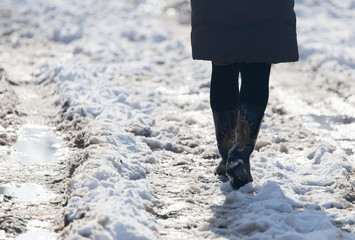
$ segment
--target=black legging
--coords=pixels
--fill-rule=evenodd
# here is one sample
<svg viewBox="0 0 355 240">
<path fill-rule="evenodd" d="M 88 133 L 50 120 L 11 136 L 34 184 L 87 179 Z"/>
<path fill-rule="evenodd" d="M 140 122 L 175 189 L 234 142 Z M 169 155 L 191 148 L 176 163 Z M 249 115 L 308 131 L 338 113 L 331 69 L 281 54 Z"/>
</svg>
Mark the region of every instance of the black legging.
<svg viewBox="0 0 355 240">
<path fill-rule="evenodd" d="M 265 110 L 269 96 L 269 80 L 271 64 L 267 63 L 234 63 L 227 65 L 218 65 L 212 64 L 212 72 L 210 92 L 210 104 L 213 111 L 229 111 L 237 109 L 240 104 L 247 103 L 253 103 Z M 239 92 L 238 80 L 240 72 L 241 74 L 241 87 Z"/>
</svg>

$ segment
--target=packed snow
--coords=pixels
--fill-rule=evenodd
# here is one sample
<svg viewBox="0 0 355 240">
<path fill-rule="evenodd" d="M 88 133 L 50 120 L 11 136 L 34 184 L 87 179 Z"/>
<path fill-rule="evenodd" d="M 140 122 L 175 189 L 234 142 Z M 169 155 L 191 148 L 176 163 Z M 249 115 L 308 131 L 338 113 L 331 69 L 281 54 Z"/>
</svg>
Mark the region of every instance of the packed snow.
<svg viewBox="0 0 355 240">
<path fill-rule="evenodd" d="M 168 15 L 174 15 L 173 2 L 186 6 L 189 1 L 165 1 L 61 0 L 13 0 L 0 3 L 0 7 L 11 8 L 12 21 L 0 25 L 0 34 L 11 30 L 11 41 L 4 43 L 0 50 L 5 52 L 7 46 L 30 45 L 37 41 L 43 43 L 43 49 L 38 49 L 38 56 L 46 55 L 45 48 L 59 45 L 63 58 L 34 62 L 33 77 L 43 83 L 55 81 L 62 106 L 68 106 L 62 118 L 73 123 L 80 120 L 88 123 L 78 136 L 86 155 L 77 165 L 68 189 L 69 199 L 65 211 L 68 224 L 64 233 L 69 240 L 87 236 L 92 239 L 161 239 L 161 223 L 156 221 L 152 208 L 158 200 L 151 192 L 152 186 L 147 180 L 154 169 L 169 166 L 169 159 L 161 159 L 162 153 L 167 152 L 183 157 L 174 166 L 184 165 L 204 155 L 217 153 L 208 99 L 210 71 L 210 63 L 191 60 L 188 26 L 178 26 Z M 330 98 L 314 84 L 324 85 L 335 78 L 337 82 L 354 86 L 355 48 L 353 23 L 355 19 L 355 0 L 296 0 L 296 6 L 301 63 L 277 66 L 273 69 L 270 104 L 265 116 L 256 150 L 252 156 L 252 173 L 255 181 L 234 192 L 229 184 L 216 181 L 204 183 L 191 180 L 196 169 L 185 175 L 178 189 L 185 188 L 195 195 L 205 196 L 209 199 L 211 219 L 196 224 L 199 239 L 354 239 L 355 225 L 353 168 L 355 163 L 355 101 L 351 89 L 344 90 L 344 102 L 329 93 Z M 212 173 L 215 166 L 205 165 L 200 168 L 214 178 Z M 191 134 L 189 147 L 180 142 L 184 134 Z M 308 89 L 304 89 L 310 76 L 314 78 Z M 322 101 L 330 101 L 326 108 Z M 195 132 L 200 140 L 193 140 Z M 311 94 L 308 99 L 301 94 Z M 187 133 L 189 127 L 194 133 Z"/>
</svg>

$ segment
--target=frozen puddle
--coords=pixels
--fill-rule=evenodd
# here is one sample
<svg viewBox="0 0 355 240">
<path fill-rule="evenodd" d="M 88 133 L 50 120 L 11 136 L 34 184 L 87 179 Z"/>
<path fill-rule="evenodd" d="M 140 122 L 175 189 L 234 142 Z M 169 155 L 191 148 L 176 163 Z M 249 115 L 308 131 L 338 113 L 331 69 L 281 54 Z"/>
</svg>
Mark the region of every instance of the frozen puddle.
<svg viewBox="0 0 355 240">
<path fill-rule="evenodd" d="M 10 155 L 6 156 L 6 163 L 11 169 L 11 165 L 16 165 L 22 169 L 17 169 L 20 173 L 15 177 L 7 179 L 6 184 L 0 184 L 0 203 L 5 198 L 9 201 L 16 207 L 26 212 L 22 214 L 19 213 L 13 217 L 20 219 L 25 219 L 25 225 L 22 231 L 23 233 L 15 237 L 15 239 L 57 239 L 57 234 L 52 231 L 51 220 L 54 216 L 49 216 L 50 212 L 54 210 L 50 202 L 58 198 L 57 194 L 49 189 L 45 180 L 52 176 L 57 167 L 60 158 L 64 153 L 60 138 L 55 133 L 52 129 L 46 126 L 34 124 L 25 124 L 17 131 L 17 141 L 12 145 Z M 23 178 L 26 176 L 31 178 L 27 180 Z M 14 164 L 15 161 L 23 164 Z M 27 174 L 21 175 L 22 172 Z"/>
<path fill-rule="evenodd" d="M 316 122 L 318 123 L 320 128 L 327 130 L 332 131 L 336 130 L 336 126 L 343 125 L 349 125 L 355 123 L 355 118 L 344 115 L 337 115 L 333 116 L 321 115 L 310 114 L 309 116 Z"/>
<path fill-rule="evenodd" d="M 0 200 L 1 202 L 4 196 L 10 196 L 14 198 L 18 201 L 28 205 L 29 204 L 31 205 L 46 204 L 50 198 L 51 199 L 55 198 L 57 195 L 50 191 L 45 189 L 42 185 L 31 183 L 25 183 L 18 186 L 7 184 L 0 186 Z M 27 222 L 26 232 L 15 237 L 14 239 L 23 239 L 30 240 L 28 239 L 44 240 L 57 239 L 56 234 L 45 229 L 50 226 L 50 221 L 45 221 L 31 220 Z M 2 239 L 1 236 L 0 234 L 0 239 Z"/>
<path fill-rule="evenodd" d="M 34 231 L 29 231 L 14 238 L 14 240 L 42 240 L 57 239 L 57 235 L 53 233 L 45 231 L 44 231 L 32 230 Z"/>
<path fill-rule="evenodd" d="M 25 183 L 19 186 L 8 185 L 4 185 L 0 186 L 0 195 L 4 196 L 5 195 L 9 196 L 14 197 L 19 201 L 24 202 L 48 202 L 49 199 L 54 198 L 57 196 L 52 192 L 47 190 L 42 186 L 37 184 L 29 183 Z"/>
<path fill-rule="evenodd" d="M 13 146 L 13 150 L 8 157 L 9 160 L 19 161 L 25 163 L 36 163 L 40 164 L 49 163 L 53 163 L 57 161 L 59 154 L 60 141 L 57 136 L 53 133 L 49 127 L 41 125 L 27 124 L 22 126 L 18 133 L 18 137 L 17 141 Z"/>
</svg>

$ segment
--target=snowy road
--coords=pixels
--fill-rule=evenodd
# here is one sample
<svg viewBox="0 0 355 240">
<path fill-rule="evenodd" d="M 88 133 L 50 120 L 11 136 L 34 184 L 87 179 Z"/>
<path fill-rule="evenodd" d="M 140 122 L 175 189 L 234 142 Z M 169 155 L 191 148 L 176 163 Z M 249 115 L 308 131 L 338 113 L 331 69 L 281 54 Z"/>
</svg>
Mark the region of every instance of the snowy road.
<svg viewBox="0 0 355 240">
<path fill-rule="evenodd" d="M 355 33 L 351 26 L 355 16 L 355 1 L 311 0 L 296 0 L 297 8 L 301 59 L 300 63 L 276 65 L 272 70 L 270 99 L 255 152 L 252 157 L 252 173 L 255 181 L 234 192 L 229 184 L 220 182 L 213 174 L 218 158 L 209 103 L 209 85 L 210 63 L 191 61 L 188 20 L 189 2 L 184 0 L 152 1 L 129 0 L 125 1 L 5 0 L 0 2 L 0 76 L 4 76 L 0 96 L 8 102 L 0 109 L 4 111 L 0 139 L 5 145 L 1 150 L 0 190 L 27 182 L 40 185 L 37 195 L 58 194 L 58 202 L 42 200 L 32 202 L 31 217 L 10 208 L 11 203 L 21 207 L 21 195 L 1 193 L 0 238 L 11 238 L 18 228 L 29 232 L 40 229 L 48 234 L 46 239 L 210 239 L 353 239 L 355 235 L 355 194 L 354 190 L 355 138 L 355 58 L 353 41 Z M 32 169 L 21 168 L 5 155 L 24 131 L 18 131 L 26 122 L 50 126 L 61 132 L 63 145 L 60 149 L 69 151 L 56 162 L 48 165 L 48 169 L 41 169 L 42 164 L 32 165 Z M 43 176 L 30 181 L 27 173 L 34 169 Z M 13 227 L 3 227 L 7 221 L 17 222 Z"/>
</svg>

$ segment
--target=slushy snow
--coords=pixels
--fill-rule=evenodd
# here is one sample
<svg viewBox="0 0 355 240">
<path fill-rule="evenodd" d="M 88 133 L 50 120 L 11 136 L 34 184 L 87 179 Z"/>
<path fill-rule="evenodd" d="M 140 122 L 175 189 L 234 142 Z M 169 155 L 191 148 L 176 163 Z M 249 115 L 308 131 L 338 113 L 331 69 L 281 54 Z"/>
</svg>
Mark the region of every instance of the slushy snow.
<svg viewBox="0 0 355 240">
<path fill-rule="evenodd" d="M 159 158 L 159 151 L 168 151 L 178 154 L 186 154 L 184 161 L 199 157 L 203 151 L 217 153 L 208 99 L 210 64 L 206 62 L 192 61 L 188 39 L 189 27 L 184 27 L 186 36 L 178 36 L 166 16 L 161 15 L 164 11 L 164 1 L 133 1 L 14 0 L 0 4 L 11 8 L 14 19 L 10 26 L 0 26 L 1 31 L 10 27 L 14 29 L 12 44 L 16 46 L 37 41 L 45 43 L 45 48 L 57 44 L 63 47 L 62 58 L 36 62 L 33 77 L 42 82 L 56 81 L 62 105 L 69 106 L 62 118 L 74 122 L 80 119 L 88 123 L 82 131 L 81 141 L 86 153 L 76 168 L 68 189 L 69 199 L 65 211 L 69 226 L 65 229 L 69 239 L 77 239 L 81 236 L 93 239 L 159 239 L 164 237 L 158 234 L 160 227 L 150 209 L 156 202 L 147 179 L 153 168 L 158 168 L 163 160 Z M 197 231 L 205 232 L 205 238 L 238 239 L 354 239 L 355 224 L 354 203 L 344 198 L 354 187 L 352 170 L 355 163 L 354 156 L 355 109 L 353 96 L 349 96 L 346 101 L 322 110 L 317 104 L 301 102 L 299 98 L 293 98 L 298 78 L 303 79 L 313 76 L 316 83 L 333 78 L 353 85 L 354 78 L 355 56 L 353 23 L 355 19 L 355 0 L 297 0 L 296 5 L 301 62 L 295 67 L 284 65 L 275 67 L 272 86 L 274 90 L 262 127 L 257 148 L 252 157 L 252 173 L 255 180 L 238 191 L 233 191 L 228 183 L 195 183 L 185 187 L 195 194 L 206 195 L 212 199 L 216 193 L 225 195 L 219 205 L 213 206 L 214 216 L 209 228 L 202 222 Z M 338 132 L 327 129 L 319 130 L 312 120 L 321 114 L 328 117 L 332 109 L 340 106 L 345 110 L 349 120 L 346 126 L 332 125 Z M 179 142 L 183 126 L 197 126 L 195 130 L 213 144 L 203 149 L 193 150 Z M 202 166 L 212 172 L 215 166 Z M 39 49 L 38 54 L 46 54 Z"/>
</svg>

